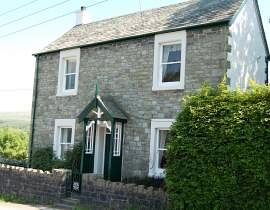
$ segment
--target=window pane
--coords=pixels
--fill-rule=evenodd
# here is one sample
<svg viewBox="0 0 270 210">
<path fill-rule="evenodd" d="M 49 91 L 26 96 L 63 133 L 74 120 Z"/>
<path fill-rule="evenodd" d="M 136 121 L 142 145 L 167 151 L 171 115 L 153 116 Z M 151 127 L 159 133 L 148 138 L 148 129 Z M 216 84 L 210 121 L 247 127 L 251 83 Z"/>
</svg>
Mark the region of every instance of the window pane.
<svg viewBox="0 0 270 210">
<path fill-rule="evenodd" d="M 114 139 L 113 156 L 120 156 L 121 152 L 121 131 L 122 125 L 119 123 L 118 122 L 115 126 Z"/>
<path fill-rule="evenodd" d="M 72 73 L 76 73 L 76 60 L 66 60 L 66 74 Z"/>
<path fill-rule="evenodd" d="M 94 133 L 95 127 L 94 121 L 93 121 L 91 122 L 90 123 L 90 124 L 87 130 L 87 135 L 86 144 L 85 153 L 89 154 L 93 154 L 94 137 Z"/>
<path fill-rule="evenodd" d="M 61 135 L 60 140 L 61 138 L 61 143 L 71 143 L 72 132 L 72 128 L 61 128 Z"/>
<path fill-rule="evenodd" d="M 179 82 L 180 80 L 180 72 L 181 64 L 179 63 L 180 64 L 176 63 L 178 64 L 163 64 L 162 67 L 162 82 Z"/>
<path fill-rule="evenodd" d="M 177 62 L 181 61 L 181 44 L 176 44 L 172 45 L 164 45 L 163 47 L 163 51 L 162 62 L 164 63 L 173 62 Z"/>
<path fill-rule="evenodd" d="M 159 154 L 159 159 L 158 168 L 164 169 L 166 166 L 166 162 L 167 160 L 166 155 L 166 151 L 162 150 L 164 151 L 159 151 L 158 156 Z"/>
<path fill-rule="evenodd" d="M 165 146 L 167 142 L 168 144 L 169 134 L 169 130 L 159 130 L 159 134 L 158 147 L 158 168 L 163 168 L 161 169 L 165 168 L 166 164 L 166 153 Z M 162 149 L 164 150 L 160 150 L 161 149 Z"/>
<path fill-rule="evenodd" d="M 71 89 L 75 89 L 75 76 L 77 75 L 73 74 L 71 75 L 66 75 L 66 89 L 65 87 L 66 90 Z"/>
<path fill-rule="evenodd" d="M 165 145 L 168 140 L 169 134 L 169 130 L 159 130 L 159 143 L 158 147 L 159 146 L 158 148 L 160 149 L 164 149 L 165 147 Z"/>
<path fill-rule="evenodd" d="M 72 145 L 70 144 L 61 144 L 61 153 L 60 158 L 63 159 L 65 158 L 65 154 L 67 151 L 72 149 Z"/>
</svg>

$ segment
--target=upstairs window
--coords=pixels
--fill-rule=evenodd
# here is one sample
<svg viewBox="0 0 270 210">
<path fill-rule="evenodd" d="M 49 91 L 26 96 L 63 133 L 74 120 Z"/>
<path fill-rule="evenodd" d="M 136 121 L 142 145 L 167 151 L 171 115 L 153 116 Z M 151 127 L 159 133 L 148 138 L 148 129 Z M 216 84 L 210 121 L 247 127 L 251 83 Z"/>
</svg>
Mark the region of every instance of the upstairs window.
<svg viewBox="0 0 270 210">
<path fill-rule="evenodd" d="M 78 85 L 79 67 L 80 53 L 80 49 L 75 49 L 73 50 L 61 51 L 60 54 L 59 68 L 58 81 L 58 86 L 57 95 L 59 96 L 76 95 L 77 93 Z"/>
<path fill-rule="evenodd" d="M 162 51 L 161 71 L 162 76 L 161 74 L 162 83 L 171 82 L 176 82 L 180 81 L 180 77 L 181 71 L 180 73 L 181 65 L 181 44 L 169 44 L 167 45 L 163 45 L 161 49 Z"/>
<path fill-rule="evenodd" d="M 65 90 L 70 90 L 75 89 L 76 73 L 76 60 L 74 59 L 70 59 L 68 60 L 69 59 L 65 60 L 65 73 L 64 77 L 65 83 Z"/>
<path fill-rule="evenodd" d="M 185 61 L 186 39 L 186 31 L 179 31 L 181 32 L 176 32 L 163 34 L 155 36 L 154 62 L 153 79 L 153 90 L 167 90 L 180 89 L 184 89 L 185 69 Z"/>
</svg>

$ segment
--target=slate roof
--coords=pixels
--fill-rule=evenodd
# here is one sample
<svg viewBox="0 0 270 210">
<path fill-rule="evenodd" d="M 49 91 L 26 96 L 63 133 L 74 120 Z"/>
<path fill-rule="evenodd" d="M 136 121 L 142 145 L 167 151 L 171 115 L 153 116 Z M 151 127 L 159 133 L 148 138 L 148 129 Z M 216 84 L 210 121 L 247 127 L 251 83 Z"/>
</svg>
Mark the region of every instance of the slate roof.
<svg viewBox="0 0 270 210">
<path fill-rule="evenodd" d="M 104 112 L 106 110 L 110 117 L 116 119 L 127 120 L 127 117 L 123 110 L 119 108 L 119 107 L 111 96 L 109 96 L 102 98 L 100 97 L 94 98 L 83 110 L 79 115 L 78 117 L 80 122 L 84 120 L 83 119 L 87 117 L 90 112 L 96 107 L 96 103 Z M 105 110 L 103 110 L 104 108 Z"/>
<path fill-rule="evenodd" d="M 185 28 L 194 27 L 207 24 L 229 21 L 234 15 L 240 7 L 243 0 L 191 0 L 186 2 L 144 11 L 142 13 L 138 12 L 113 18 L 76 26 L 55 41 L 50 44 L 37 54 L 48 52 L 88 45 L 100 43 L 132 37 L 140 36 Z"/>
</svg>

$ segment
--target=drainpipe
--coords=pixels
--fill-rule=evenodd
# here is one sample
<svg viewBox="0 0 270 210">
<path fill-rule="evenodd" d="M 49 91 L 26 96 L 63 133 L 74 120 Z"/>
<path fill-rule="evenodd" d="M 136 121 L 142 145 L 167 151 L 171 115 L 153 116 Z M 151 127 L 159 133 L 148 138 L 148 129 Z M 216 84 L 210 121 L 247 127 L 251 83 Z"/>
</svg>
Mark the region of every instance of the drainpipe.
<svg viewBox="0 0 270 210">
<path fill-rule="evenodd" d="M 36 111 L 36 101 L 38 89 L 38 69 L 39 55 L 35 55 L 36 59 L 35 66 L 35 74 L 34 79 L 33 94 L 32 105 L 31 122 L 31 126 L 29 142 L 28 156 L 29 160 L 28 161 L 28 167 L 31 167 L 32 163 L 33 144 L 34 130 L 35 117 Z"/>
<path fill-rule="evenodd" d="M 266 65 L 265 73 L 266 75 L 266 79 L 265 82 L 267 86 L 269 83 L 268 79 L 269 75 L 268 70 L 269 72 L 268 65 L 269 61 L 270 63 L 270 55 L 268 55 L 268 57 L 267 55 L 265 59 Z"/>
</svg>

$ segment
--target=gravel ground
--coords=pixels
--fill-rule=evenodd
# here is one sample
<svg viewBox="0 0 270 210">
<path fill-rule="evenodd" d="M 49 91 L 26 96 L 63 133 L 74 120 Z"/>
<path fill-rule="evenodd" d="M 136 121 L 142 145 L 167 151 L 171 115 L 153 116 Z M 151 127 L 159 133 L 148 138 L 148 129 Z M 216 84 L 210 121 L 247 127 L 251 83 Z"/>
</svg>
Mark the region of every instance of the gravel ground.
<svg viewBox="0 0 270 210">
<path fill-rule="evenodd" d="M 0 210 L 61 210 L 59 209 L 58 209 L 46 206 L 40 206 L 36 205 L 38 206 L 28 205 L 20 204 L 5 202 L 0 202 Z"/>
</svg>

